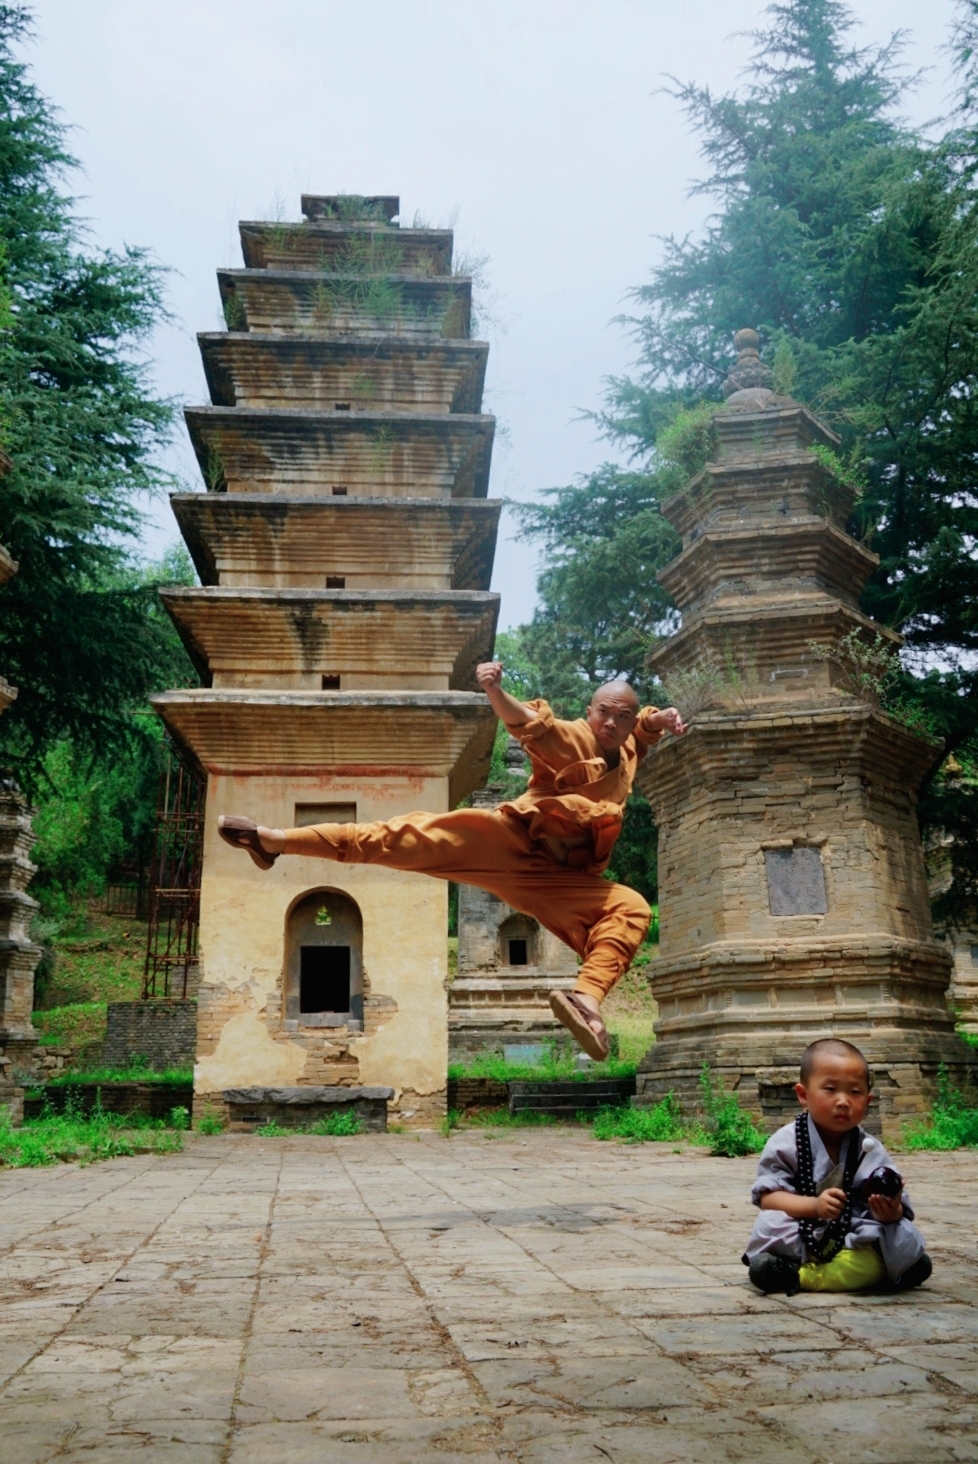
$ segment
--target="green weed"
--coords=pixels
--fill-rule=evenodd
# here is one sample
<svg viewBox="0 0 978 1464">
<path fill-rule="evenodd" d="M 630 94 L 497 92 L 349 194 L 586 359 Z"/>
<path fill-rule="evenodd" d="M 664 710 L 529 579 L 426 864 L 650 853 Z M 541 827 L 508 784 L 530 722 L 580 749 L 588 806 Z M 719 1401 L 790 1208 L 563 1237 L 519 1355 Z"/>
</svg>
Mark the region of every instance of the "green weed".
<svg viewBox="0 0 978 1464">
<path fill-rule="evenodd" d="M 903 1147 L 909 1150 L 930 1150 L 943 1151 L 978 1146 L 978 1108 L 967 1105 L 963 1095 L 952 1087 L 945 1065 L 941 1064 L 938 1074 L 938 1097 L 933 1107 L 930 1120 L 922 1124 L 909 1125 L 904 1134 Z"/>
<path fill-rule="evenodd" d="M 213 1136 L 223 1132 L 224 1124 L 222 1116 L 212 1109 L 206 1109 L 196 1123 L 197 1132 L 206 1136 Z"/>
<path fill-rule="evenodd" d="M 256 1136 L 265 1137 L 279 1137 L 286 1136 L 297 1131 L 293 1129 L 288 1129 L 279 1125 L 274 1119 L 269 1119 L 266 1123 L 256 1126 L 254 1132 Z"/>
<path fill-rule="evenodd" d="M 688 1126 L 682 1122 L 679 1106 L 674 1093 L 670 1093 L 652 1108 L 619 1107 L 599 1110 L 593 1125 L 595 1137 L 600 1140 L 621 1139 L 628 1142 L 673 1141 L 688 1137 Z"/>
<path fill-rule="evenodd" d="M 324 1116 L 318 1120 L 310 1127 L 309 1132 L 316 1135 L 335 1136 L 353 1136 L 361 1132 L 361 1123 L 354 1110 L 350 1109 L 345 1109 Z"/>
<path fill-rule="evenodd" d="M 712 1154 L 733 1157 L 759 1152 L 764 1146 L 766 1138 L 756 1127 L 749 1115 L 741 1109 L 735 1095 L 726 1091 L 720 1079 L 714 1079 L 708 1063 L 704 1063 L 700 1075 L 700 1086 L 705 1117 L 703 1130 Z"/>
</svg>

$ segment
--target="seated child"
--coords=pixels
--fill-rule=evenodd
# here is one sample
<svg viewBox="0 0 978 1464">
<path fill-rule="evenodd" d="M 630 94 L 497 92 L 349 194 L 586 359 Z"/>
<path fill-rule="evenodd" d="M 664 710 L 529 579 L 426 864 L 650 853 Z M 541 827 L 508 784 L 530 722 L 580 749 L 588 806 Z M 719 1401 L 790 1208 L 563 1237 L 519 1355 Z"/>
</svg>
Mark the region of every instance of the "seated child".
<svg viewBox="0 0 978 1464">
<path fill-rule="evenodd" d="M 795 1122 L 783 1126 L 768 1141 L 761 1155 L 751 1200 L 761 1209 L 743 1257 L 752 1283 L 764 1293 L 796 1294 L 800 1290 L 849 1291 L 874 1285 L 886 1279 L 903 1291 L 928 1280 L 933 1268 L 920 1232 L 915 1228 L 908 1194 L 882 1143 L 859 1129 L 871 1098 L 871 1076 L 865 1058 L 857 1048 L 842 1040 L 824 1039 L 813 1043 L 804 1051 L 796 1094 L 804 1109 Z"/>
</svg>

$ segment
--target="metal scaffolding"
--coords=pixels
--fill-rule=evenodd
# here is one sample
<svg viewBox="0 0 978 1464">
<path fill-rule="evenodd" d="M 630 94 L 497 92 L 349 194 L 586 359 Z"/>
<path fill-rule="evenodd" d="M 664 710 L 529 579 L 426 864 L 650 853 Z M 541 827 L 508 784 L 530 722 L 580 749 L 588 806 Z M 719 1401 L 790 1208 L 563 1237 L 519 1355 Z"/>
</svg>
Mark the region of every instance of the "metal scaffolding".
<svg viewBox="0 0 978 1464">
<path fill-rule="evenodd" d="M 189 767 L 167 738 L 159 786 L 154 857 L 150 875 L 149 926 L 142 999 L 188 997 L 188 988 L 195 986 L 197 958 L 206 779 Z"/>
</svg>

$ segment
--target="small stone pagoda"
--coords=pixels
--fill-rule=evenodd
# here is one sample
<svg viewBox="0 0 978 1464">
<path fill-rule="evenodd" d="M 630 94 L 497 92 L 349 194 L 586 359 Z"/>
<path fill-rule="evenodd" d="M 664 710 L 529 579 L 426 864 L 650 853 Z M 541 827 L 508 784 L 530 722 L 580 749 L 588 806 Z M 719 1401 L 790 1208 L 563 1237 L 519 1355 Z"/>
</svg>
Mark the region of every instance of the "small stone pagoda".
<svg viewBox="0 0 978 1464">
<path fill-rule="evenodd" d="M 31 809 L 11 776 L 0 773 L 0 1105 L 7 1106 L 16 1120 L 23 1116 L 23 1091 L 11 1080 L 31 1068 L 31 1056 L 39 1037 L 32 1023 L 35 969 L 43 952 L 30 938 L 29 929 L 39 905 L 25 890 L 36 870 L 29 855 L 36 838 L 31 825 Z M 0 586 L 17 573 L 18 565 L 4 547 L 0 545 Z M 0 674 L 0 715 L 15 701 L 18 691 Z M 12 468 L 8 456 L 0 449 L 0 479 Z"/>
<path fill-rule="evenodd" d="M 857 598 L 879 560 L 844 531 L 855 496 L 813 449 L 836 449 L 839 440 L 801 404 L 772 393 L 753 330 L 736 336 L 739 358 L 714 421 L 719 450 L 700 475 L 662 509 L 682 535 L 683 550 L 659 575 L 683 613 L 682 627 L 652 657 L 665 686 L 716 687 L 685 739 L 664 738 L 645 762 L 638 778 L 653 807 L 659 834 L 661 957 L 648 968 L 658 1006 L 657 1039 L 639 1071 L 637 1103 L 651 1105 L 671 1090 L 693 1107 L 703 1062 L 771 1129 L 795 1114 L 793 1089 L 801 1050 L 815 1038 L 836 1034 L 860 1046 L 874 1068 L 884 1134 L 929 1107 L 941 1062 L 955 1081 L 968 1081 L 976 1055 L 957 1037 L 945 1000 L 952 961 L 933 934 L 915 805 L 916 790 L 941 748 L 847 690 L 844 656 L 825 655 L 851 634 L 900 640 L 861 613 Z"/>
<path fill-rule="evenodd" d="M 212 405 L 187 411 L 187 422 L 208 492 L 175 495 L 172 504 L 203 586 L 164 592 L 164 600 L 203 679 L 203 688 L 159 695 L 154 704 L 178 743 L 208 775 L 201 901 L 197 1100 L 204 1103 L 234 1088 L 379 1085 L 393 1089 L 392 1109 L 403 1122 L 429 1123 L 444 1110 L 447 1054 L 447 885 L 423 876 L 302 858 L 282 858 L 267 875 L 217 838 L 217 816 L 238 811 L 269 827 L 381 819 L 416 809 L 446 810 L 486 780 L 497 719 L 474 682 L 474 665 L 492 655 L 499 597 L 488 593 L 500 504 L 486 501 L 494 420 L 480 412 L 488 346 L 470 339 L 471 279 L 452 273 L 452 232 L 398 227 L 398 199 L 307 196 L 303 223 L 241 223 L 245 269 L 218 272 L 228 331 L 199 336 Z"/>
</svg>

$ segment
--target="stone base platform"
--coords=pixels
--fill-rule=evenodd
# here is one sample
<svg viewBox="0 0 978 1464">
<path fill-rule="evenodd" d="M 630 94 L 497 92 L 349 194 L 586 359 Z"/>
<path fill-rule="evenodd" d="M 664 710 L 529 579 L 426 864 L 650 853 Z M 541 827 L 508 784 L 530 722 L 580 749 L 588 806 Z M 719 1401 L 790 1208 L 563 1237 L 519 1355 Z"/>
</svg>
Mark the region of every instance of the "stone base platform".
<svg viewBox="0 0 978 1464">
<path fill-rule="evenodd" d="M 282 1127 L 308 1126 L 333 1113 L 354 1111 L 363 1131 L 384 1133 L 387 1129 L 387 1104 L 394 1096 L 394 1089 L 389 1087 L 308 1086 L 304 1087 L 256 1087 L 224 1090 L 222 1094 L 225 1122 L 231 1132 L 247 1132 L 272 1120 Z"/>
<path fill-rule="evenodd" d="M 456 978 L 449 992 L 449 1062 L 462 1062 L 475 1056 L 491 1054 L 502 1057 L 506 1046 L 552 1042 L 558 1050 L 577 1048 L 554 1017 L 549 1005 L 549 992 L 555 989 L 571 991 L 576 981 L 576 975 L 558 975 L 527 966 L 518 978 L 496 974 L 470 975 Z"/>
</svg>

